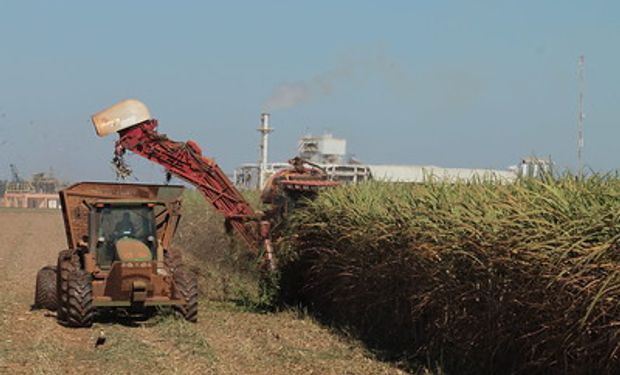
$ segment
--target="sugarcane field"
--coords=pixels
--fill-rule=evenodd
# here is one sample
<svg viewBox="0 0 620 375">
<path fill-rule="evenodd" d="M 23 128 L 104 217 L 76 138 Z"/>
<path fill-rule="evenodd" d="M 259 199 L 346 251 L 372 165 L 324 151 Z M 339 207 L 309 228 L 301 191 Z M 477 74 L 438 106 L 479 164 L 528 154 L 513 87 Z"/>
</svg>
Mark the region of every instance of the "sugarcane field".
<svg viewBox="0 0 620 375">
<path fill-rule="evenodd" d="M 0 240 L 0 374 L 194 374 L 441 375 L 620 374 L 620 165 L 619 140 L 620 54 L 613 41 L 620 37 L 620 3 L 607 1 L 577 2 L 402 1 L 226 2 L 181 0 L 176 2 L 45 2 L 29 0 L 4 4 L 0 16 Z"/>
</svg>

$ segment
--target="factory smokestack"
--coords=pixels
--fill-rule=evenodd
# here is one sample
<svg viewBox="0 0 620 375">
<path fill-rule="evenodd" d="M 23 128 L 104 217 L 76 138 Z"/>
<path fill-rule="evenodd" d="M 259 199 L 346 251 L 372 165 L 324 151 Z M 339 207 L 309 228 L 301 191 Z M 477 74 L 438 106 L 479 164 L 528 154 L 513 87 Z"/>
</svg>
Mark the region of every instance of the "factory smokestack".
<svg viewBox="0 0 620 375">
<path fill-rule="evenodd" d="M 263 189 L 265 183 L 266 177 L 266 171 L 268 160 L 268 135 L 274 130 L 269 126 L 270 114 L 268 113 L 261 113 L 261 126 L 257 129 L 261 135 L 260 147 L 259 170 L 259 184 L 258 188 Z"/>
</svg>

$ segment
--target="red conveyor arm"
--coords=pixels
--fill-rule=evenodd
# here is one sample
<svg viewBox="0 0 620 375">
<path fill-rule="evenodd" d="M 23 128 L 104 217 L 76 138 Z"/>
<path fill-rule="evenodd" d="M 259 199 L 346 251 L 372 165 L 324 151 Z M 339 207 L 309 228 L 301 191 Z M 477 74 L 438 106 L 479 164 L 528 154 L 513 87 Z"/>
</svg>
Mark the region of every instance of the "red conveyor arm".
<svg viewBox="0 0 620 375">
<path fill-rule="evenodd" d="M 256 214 L 249 204 L 234 186 L 215 161 L 203 156 L 199 147 L 193 141 L 177 142 L 171 140 L 156 131 L 157 120 L 149 120 L 135 126 L 119 132 L 120 138 L 116 144 L 116 155 L 120 157 L 126 149 L 162 166 L 170 173 L 194 185 L 213 206 L 218 212 L 222 213 L 235 230 L 239 233 L 248 244 L 253 252 L 257 254 L 262 240 L 257 225 Z"/>
</svg>

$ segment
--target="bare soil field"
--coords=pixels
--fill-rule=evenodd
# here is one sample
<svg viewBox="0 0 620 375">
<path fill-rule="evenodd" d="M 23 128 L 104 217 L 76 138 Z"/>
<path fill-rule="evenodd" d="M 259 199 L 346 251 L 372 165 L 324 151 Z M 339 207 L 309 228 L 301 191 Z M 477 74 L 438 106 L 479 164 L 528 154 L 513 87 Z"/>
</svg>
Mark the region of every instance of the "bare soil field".
<svg viewBox="0 0 620 375">
<path fill-rule="evenodd" d="M 269 314 L 247 312 L 233 303 L 201 300 L 198 324 L 190 324 L 170 316 L 157 316 L 143 322 L 119 320 L 97 321 L 91 329 L 70 329 L 57 324 L 54 313 L 41 310 L 31 311 L 36 273 L 44 265 L 55 264 L 57 252 L 66 246 L 60 211 L 0 210 L 0 373 L 15 374 L 61 374 L 104 373 L 137 374 L 149 373 L 178 374 L 402 374 L 395 367 L 376 360 L 357 343 L 332 333 L 303 314 L 292 311 Z M 95 348 L 95 342 L 102 330 L 106 338 L 104 345 Z"/>
</svg>

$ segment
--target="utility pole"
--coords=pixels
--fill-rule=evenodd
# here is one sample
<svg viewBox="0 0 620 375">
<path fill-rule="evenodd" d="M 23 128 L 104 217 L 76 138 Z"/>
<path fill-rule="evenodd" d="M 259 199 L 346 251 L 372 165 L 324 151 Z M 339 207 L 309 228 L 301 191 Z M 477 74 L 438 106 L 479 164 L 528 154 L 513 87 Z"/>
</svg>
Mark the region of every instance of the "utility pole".
<svg viewBox="0 0 620 375">
<path fill-rule="evenodd" d="M 585 56 L 581 55 L 579 58 L 578 67 L 578 79 L 579 91 L 578 112 L 578 142 L 577 146 L 578 168 L 578 177 L 581 178 L 583 177 L 583 159 L 584 137 L 584 119 L 585 117 L 583 105 L 584 98 L 585 84 L 585 78 L 584 74 L 585 66 Z"/>
</svg>

